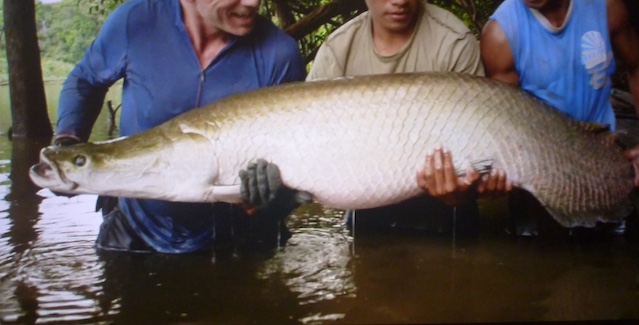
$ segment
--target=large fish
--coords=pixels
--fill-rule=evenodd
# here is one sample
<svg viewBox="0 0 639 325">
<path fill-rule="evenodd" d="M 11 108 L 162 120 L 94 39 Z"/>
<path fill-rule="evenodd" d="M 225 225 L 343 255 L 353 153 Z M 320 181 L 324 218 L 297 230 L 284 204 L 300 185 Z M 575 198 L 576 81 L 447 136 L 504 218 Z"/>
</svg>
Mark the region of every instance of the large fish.
<svg viewBox="0 0 639 325">
<path fill-rule="evenodd" d="M 36 184 L 56 191 L 193 202 L 239 202 L 239 170 L 260 157 L 279 165 L 284 183 L 289 187 L 309 192 L 319 204 L 340 209 L 362 209 L 392 204 L 422 194 L 416 183 L 416 172 L 423 167 L 426 153 L 440 145 L 450 149 L 454 157 L 467 161 L 491 160 L 494 168 L 503 169 L 515 184 L 533 194 L 563 226 L 592 226 L 598 221 L 620 220 L 630 208 L 628 197 L 633 188 L 634 170 L 608 132 L 594 134 L 521 90 L 485 78 L 449 73 L 426 73 L 371 76 L 282 85 L 230 97 L 208 106 L 190 111 L 146 132 L 126 138 L 61 148 L 49 147 L 42 150 L 40 163 L 32 167 L 30 174 Z"/>
</svg>

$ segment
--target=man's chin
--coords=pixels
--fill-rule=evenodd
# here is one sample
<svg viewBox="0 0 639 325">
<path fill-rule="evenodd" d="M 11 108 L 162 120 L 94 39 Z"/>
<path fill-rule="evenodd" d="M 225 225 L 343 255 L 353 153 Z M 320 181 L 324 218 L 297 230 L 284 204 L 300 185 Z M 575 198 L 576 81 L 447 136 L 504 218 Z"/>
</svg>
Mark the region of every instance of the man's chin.
<svg viewBox="0 0 639 325">
<path fill-rule="evenodd" d="M 248 35 L 253 30 L 253 26 L 249 27 L 239 27 L 229 28 L 225 31 L 229 34 L 234 35 L 232 36 L 237 36 L 239 37 Z"/>
<path fill-rule="evenodd" d="M 255 17 L 249 18 L 251 19 L 245 18 L 241 19 L 237 18 L 231 21 L 228 27 L 228 32 L 236 36 L 243 36 L 248 34 L 254 29 L 255 23 Z"/>
<path fill-rule="evenodd" d="M 253 29 L 253 27 L 249 28 L 235 29 L 237 31 L 232 33 L 235 35 L 238 36 L 245 36 L 249 34 Z"/>
</svg>

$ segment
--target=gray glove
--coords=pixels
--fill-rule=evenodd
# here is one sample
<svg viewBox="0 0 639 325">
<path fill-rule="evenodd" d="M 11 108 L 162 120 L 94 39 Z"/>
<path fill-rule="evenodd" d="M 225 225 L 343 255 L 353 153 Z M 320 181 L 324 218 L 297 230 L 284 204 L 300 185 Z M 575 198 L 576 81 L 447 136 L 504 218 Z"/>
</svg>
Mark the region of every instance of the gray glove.
<svg viewBox="0 0 639 325">
<path fill-rule="evenodd" d="M 283 185 L 279 168 L 274 164 L 258 158 L 257 162 L 249 164 L 246 170 L 242 170 L 238 173 L 241 180 L 241 194 L 243 203 L 251 206 L 259 211 L 264 210 L 282 217 L 285 217 L 302 204 L 311 202 L 312 200 L 310 193 L 291 189 Z"/>
</svg>

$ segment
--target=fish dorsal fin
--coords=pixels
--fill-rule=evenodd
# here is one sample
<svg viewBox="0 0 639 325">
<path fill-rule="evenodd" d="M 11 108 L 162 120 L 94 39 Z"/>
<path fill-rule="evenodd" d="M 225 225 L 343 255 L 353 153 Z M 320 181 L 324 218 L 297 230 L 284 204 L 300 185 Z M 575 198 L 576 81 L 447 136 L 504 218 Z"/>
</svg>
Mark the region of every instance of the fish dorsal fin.
<svg viewBox="0 0 639 325">
<path fill-rule="evenodd" d="M 577 129 L 593 134 L 603 134 L 608 133 L 612 130 L 610 130 L 610 126 L 607 124 L 593 122 L 575 121 L 574 120 L 574 125 Z"/>
<path fill-rule="evenodd" d="M 575 122 L 573 126 L 577 129 L 590 134 L 594 136 L 599 142 L 607 146 L 619 146 L 622 148 L 627 148 L 631 147 L 629 144 L 631 139 L 626 139 L 622 136 L 616 133 L 611 131 L 610 126 L 607 124 L 593 122 L 573 121 Z"/>
</svg>

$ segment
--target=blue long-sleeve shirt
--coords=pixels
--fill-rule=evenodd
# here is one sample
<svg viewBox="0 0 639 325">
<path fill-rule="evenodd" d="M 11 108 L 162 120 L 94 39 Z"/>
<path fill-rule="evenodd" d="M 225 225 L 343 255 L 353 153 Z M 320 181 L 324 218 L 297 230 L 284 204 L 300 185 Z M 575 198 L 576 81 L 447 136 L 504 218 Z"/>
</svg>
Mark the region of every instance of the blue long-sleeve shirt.
<svg viewBox="0 0 639 325">
<path fill-rule="evenodd" d="M 305 76 L 304 66 L 296 42 L 282 31 L 263 18 L 257 18 L 254 30 L 246 36 L 234 38 L 207 67 L 202 68 L 183 23 L 180 0 L 130 0 L 118 7 L 106 21 L 98 36 L 65 82 L 60 97 L 57 136 L 74 136 L 86 141 L 98 115 L 108 88 L 118 80 L 123 79 L 122 104 L 120 125 L 121 135 L 128 136 L 149 129 L 193 108 L 214 102 L 230 95 L 286 82 L 303 80 Z M 120 198 L 119 205 L 135 232 L 153 248 L 161 252 L 188 252 L 204 248 L 210 244 L 213 237 L 212 220 L 212 208 L 210 204 L 174 203 L 162 201 Z"/>
</svg>

